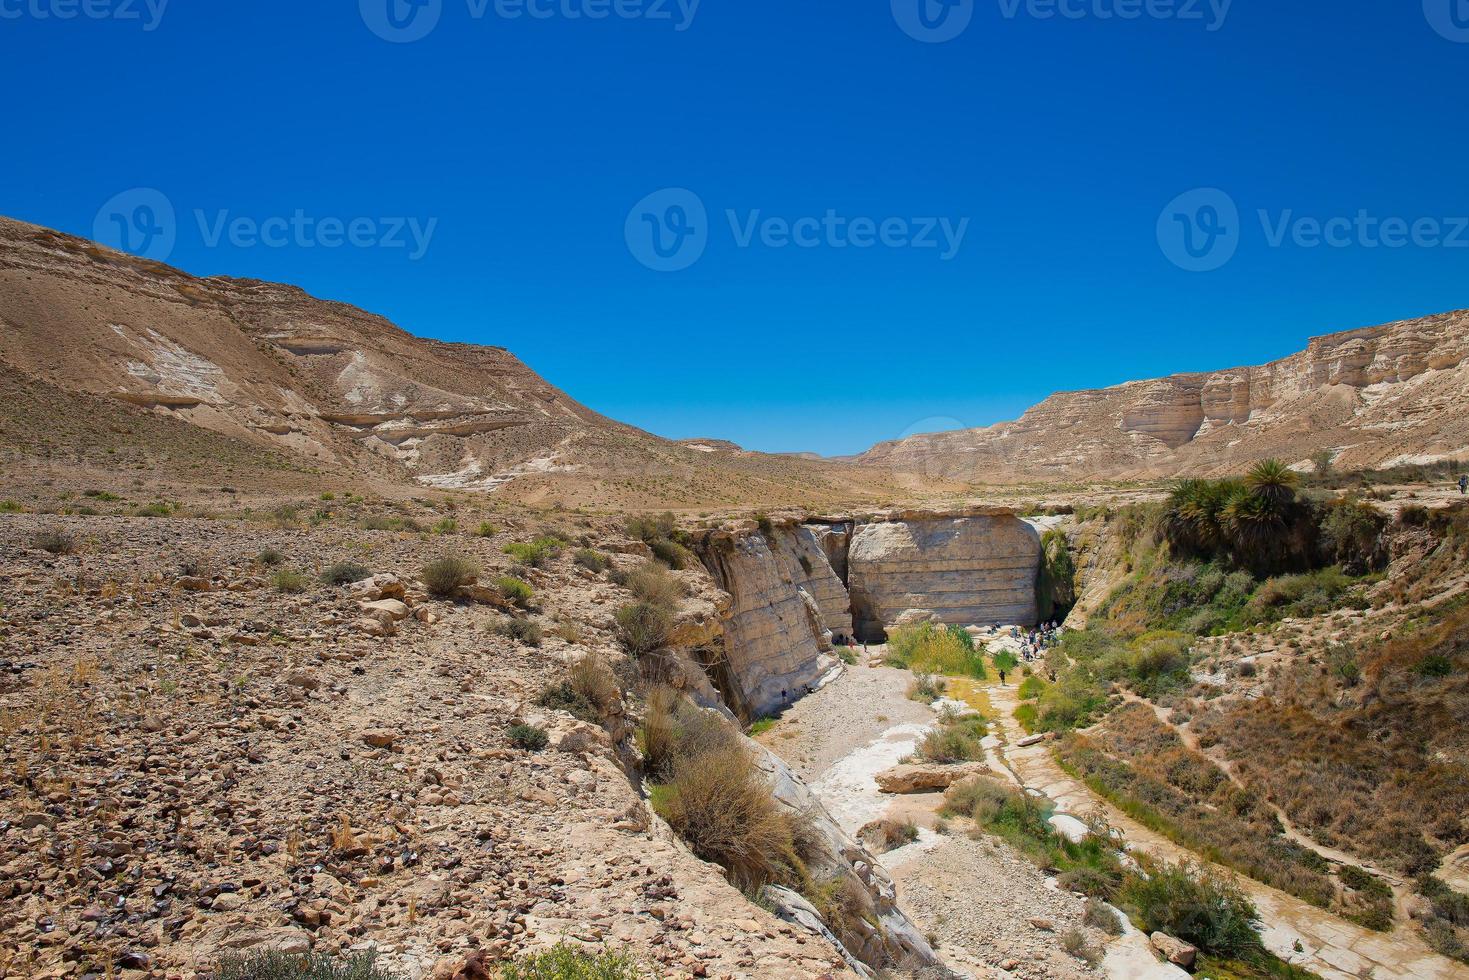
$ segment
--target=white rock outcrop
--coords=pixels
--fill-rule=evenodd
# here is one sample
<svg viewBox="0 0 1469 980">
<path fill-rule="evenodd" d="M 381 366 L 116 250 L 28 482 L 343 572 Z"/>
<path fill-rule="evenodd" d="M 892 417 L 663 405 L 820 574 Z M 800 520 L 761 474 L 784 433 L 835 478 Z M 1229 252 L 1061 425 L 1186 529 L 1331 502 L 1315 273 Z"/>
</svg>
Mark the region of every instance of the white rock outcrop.
<svg viewBox="0 0 1469 980">
<path fill-rule="evenodd" d="M 1006 510 L 960 516 L 914 515 L 857 525 L 849 550 L 849 584 L 857 636 L 876 641 L 886 627 L 918 612 L 938 622 L 955 625 L 1032 624 L 1038 620 L 1036 581 L 1041 559 L 1041 541 L 1035 529 Z"/>
</svg>

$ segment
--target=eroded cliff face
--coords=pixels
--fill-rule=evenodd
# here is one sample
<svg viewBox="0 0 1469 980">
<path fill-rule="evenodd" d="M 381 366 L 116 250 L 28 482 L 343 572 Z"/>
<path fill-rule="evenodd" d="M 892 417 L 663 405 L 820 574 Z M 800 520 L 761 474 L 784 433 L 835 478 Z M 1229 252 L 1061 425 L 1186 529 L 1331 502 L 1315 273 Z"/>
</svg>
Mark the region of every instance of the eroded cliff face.
<svg viewBox="0 0 1469 980">
<path fill-rule="evenodd" d="M 724 686 L 735 693 L 735 710 L 751 718 L 779 711 L 815 685 L 836 663 L 832 646 L 853 639 L 880 643 L 887 628 L 901 622 L 928 620 L 957 625 L 1004 623 L 1033 624 L 1038 619 L 1036 581 L 1041 559 L 1040 534 L 1006 508 L 976 508 L 958 513 L 897 512 L 836 518 L 790 518 L 758 525 L 753 522 L 733 523 L 700 538 L 699 550 L 716 583 L 732 597 L 724 609 Z"/>
<path fill-rule="evenodd" d="M 857 459 L 893 469 L 982 482 L 1055 478 L 1224 474 L 1268 455 L 1303 464 L 1318 450 L 1331 450 L 1342 467 L 1388 465 L 1469 456 L 1469 413 L 1462 408 L 1469 395 L 1469 310 L 1315 337 L 1302 352 L 1262 365 L 1131 382 L 1111 388 L 1054 394 L 1018 419 L 986 428 L 920 435 L 876 446 Z"/>
<path fill-rule="evenodd" d="M 814 686 L 839 662 L 832 654 L 832 638 L 851 636 L 850 607 L 845 588 L 810 532 L 798 526 L 774 529 L 769 537 L 757 528 L 738 528 L 710 533 L 700 545 L 704 562 L 720 587 L 730 594 L 732 600 L 724 612 L 724 673 L 738 712 L 752 718 L 779 712 Z"/>
<path fill-rule="evenodd" d="M 951 625 L 1034 624 L 1037 620 L 1036 580 L 1041 558 L 1040 537 L 1034 528 L 1007 511 L 960 516 L 922 515 L 858 524 L 849 548 L 850 589 L 857 633 L 864 640 L 878 641 L 887 627 L 904 621 L 931 620 Z"/>
</svg>

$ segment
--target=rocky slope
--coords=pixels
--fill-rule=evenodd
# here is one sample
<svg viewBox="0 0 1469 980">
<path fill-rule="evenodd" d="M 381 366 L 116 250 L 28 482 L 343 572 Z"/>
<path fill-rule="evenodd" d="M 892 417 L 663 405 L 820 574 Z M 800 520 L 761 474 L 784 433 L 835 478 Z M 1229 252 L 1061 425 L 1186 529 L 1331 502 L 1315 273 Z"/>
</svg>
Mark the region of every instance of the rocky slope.
<svg viewBox="0 0 1469 980">
<path fill-rule="evenodd" d="M 0 218 L 0 368 L 21 383 L 76 400 L 75 415 L 86 417 L 99 396 L 116 404 L 104 410 L 123 428 L 155 429 L 158 418 L 184 423 L 237 443 L 239 454 L 272 453 L 298 467 L 410 483 L 422 489 L 486 491 L 527 503 L 639 507 L 866 499 L 886 489 L 887 474 L 802 459 L 746 452 L 728 443 L 681 445 L 603 417 L 558 391 L 503 348 L 437 342 L 416 337 L 377 316 L 344 304 L 319 300 L 291 286 L 222 277 L 200 278 L 54 231 Z M 46 440 L 47 433 L 27 429 L 23 410 L 5 426 L 8 446 L 71 456 L 82 437 Z"/>
<path fill-rule="evenodd" d="M 878 445 L 857 460 L 937 477 L 984 482 L 1054 479 L 1148 477 L 1231 472 L 1270 455 L 1303 465 L 1317 450 L 1332 450 L 1340 467 L 1367 467 L 1469 456 L 1469 311 L 1456 312 L 1316 337 L 1301 353 L 1265 365 L 1132 382 L 1112 388 L 1055 394 L 1014 421 L 986 428 L 922 435 Z"/>
<path fill-rule="evenodd" d="M 623 571 L 639 566 L 643 550 L 612 522 L 566 517 L 553 526 L 512 520 L 488 537 L 452 533 L 435 537 L 364 527 L 343 509 L 310 524 L 241 515 L 232 520 L 0 514 L 0 872 L 0 976 L 58 977 L 111 972 L 134 978 L 192 975 L 232 949 L 377 949 L 403 977 L 446 976 L 475 948 L 497 961 L 558 942 L 625 948 L 665 977 L 838 977 L 898 964 L 935 966 L 934 952 L 898 908 L 892 880 L 777 757 L 749 742 L 777 800 L 810 827 L 806 864 L 816 880 L 838 882 L 852 915 L 841 947 L 797 895 L 773 895 L 766 908 L 745 899 L 714 866 L 697 860 L 647 806 L 632 731 L 646 677 L 616 643 L 612 612 L 631 595 L 566 552 L 540 568 L 513 568 L 503 545 L 549 532 L 599 545 Z M 424 563 L 448 549 L 476 560 L 486 580 L 511 570 L 535 590 L 524 616 L 545 635 L 532 645 L 504 634 L 504 609 L 489 601 L 437 600 L 416 580 Z M 741 644 L 718 613 L 733 604 L 698 568 L 687 573 L 678 642 L 663 655 L 682 672 L 676 684 L 729 716 L 698 662 L 697 644 Z M 538 702 L 576 660 L 589 657 L 609 666 L 617 680 L 617 701 L 593 724 Z M 347 558 L 367 563 L 357 583 L 333 587 L 313 578 L 324 565 Z M 516 745 L 509 729 L 523 722 L 548 733 L 543 750 Z M 66 539 L 58 554 L 41 547 L 44 533 Z M 282 569 L 303 575 L 286 586 Z"/>
</svg>

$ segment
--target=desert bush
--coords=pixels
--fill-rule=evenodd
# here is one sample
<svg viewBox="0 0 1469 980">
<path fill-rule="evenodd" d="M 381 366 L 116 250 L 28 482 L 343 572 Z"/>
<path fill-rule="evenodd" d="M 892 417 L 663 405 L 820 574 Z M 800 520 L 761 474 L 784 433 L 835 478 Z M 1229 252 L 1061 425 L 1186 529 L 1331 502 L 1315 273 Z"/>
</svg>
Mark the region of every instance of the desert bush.
<svg viewBox="0 0 1469 980">
<path fill-rule="evenodd" d="M 440 598 L 453 598 L 460 587 L 473 583 L 481 572 L 478 564 L 467 558 L 451 553 L 446 553 L 423 566 L 420 576 L 430 594 Z"/>
<path fill-rule="evenodd" d="M 545 731 L 535 726 L 520 724 L 511 727 L 508 731 L 507 736 L 510 743 L 514 747 L 529 751 L 539 751 L 545 748 L 550 740 Z"/>
<path fill-rule="evenodd" d="M 507 575 L 497 577 L 493 584 L 503 598 L 517 606 L 524 608 L 528 606 L 534 594 L 533 588 L 525 581 L 516 577 Z"/>
<path fill-rule="evenodd" d="M 1207 953 L 1232 958 L 1250 957 L 1261 949 L 1261 940 L 1256 928 L 1260 919 L 1256 907 L 1235 881 L 1201 866 L 1186 864 L 1151 868 L 1146 875 L 1129 876 L 1121 889 L 1119 900 L 1145 932 L 1161 931 L 1190 943 Z"/>
<path fill-rule="evenodd" d="M 534 568 L 544 568 L 553 559 L 560 555 L 564 543 L 559 538 L 544 536 L 532 542 L 515 542 L 506 544 L 502 550 L 519 563 Z"/>
<path fill-rule="evenodd" d="M 1410 504 L 1402 506 L 1397 517 L 1399 523 L 1405 526 L 1416 527 L 1428 525 L 1430 517 L 1428 509 L 1422 505 Z"/>
<path fill-rule="evenodd" d="M 527 646 L 539 647 L 543 640 L 543 631 L 539 624 L 527 618 L 507 617 L 496 624 L 495 630 L 500 635 Z"/>
<path fill-rule="evenodd" d="M 696 559 L 689 547 L 688 536 L 677 528 L 675 519 L 670 512 L 655 516 L 640 516 L 629 519 L 625 527 L 629 535 L 647 544 L 655 558 L 672 569 L 679 570 L 689 567 L 695 563 Z"/>
<path fill-rule="evenodd" d="M 1351 891 L 1347 914 L 1347 918 L 1367 928 L 1379 931 L 1389 931 L 1393 928 L 1395 903 L 1393 891 L 1386 883 L 1354 865 L 1342 865 L 1339 870 L 1339 877 L 1343 886 Z"/>
<path fill-rule="evenodd" d="M 299 594 L 305 592 L 309 586 L 310 580 L 304 573 L 291 569 L 280 569 L 271 576 L 270 581 L 273 588 L 277 591 L 284 594 Z"/>
<path fill-rule="evenodd" d="M 579 565 L 595 573 L 605 572 L 611 565 L 610 558 L 590 548 L 582 548 L 575 551 L 574 561 Z"/>
<path fill-rule="evenodd" d="M 259 552 L 255 558 L 255 562 L 263 567 L 274 567 L 280 565 L 284 560 L 285 556 L 278 549 L 267 547 Z"/>
<path fill-rule="evenodd" d="M 591 722 L 599 722 L 601 715 L 597 707 L 568 680 L 549 685 L 542 690 L 536 700 L 536 704 L 549 709 L 566 711 L 581 720 Z"/>
<path fill-rule="evenodd" d="M 497 526 L 490 522 L 482 521 L 473 532 L 475 536 L 482 538 L 490 538 L 499 532 Z"/>
<path fill-rule="evenodd" d="M 217 963 L 213 972 L 214 980 L 398 980 L 397 976 L 377 966 L 375 953 L 360 953 L 341 958 L 326 952 L 299 954 L 268 950 L 226 955 Z"/>
<path fill-rule="evenodd" d="M 574 690 L 603 716 L 611 714 L 622 706 L 622 691 L 613 672 L 603 660 L 593 654 L 587 654 L 578 659 L 571 669 L 570 683 Z"/>
<path fill-rule="evenodd" d="M 988 675 L 983 654 L 975 647 L 972 637 L 962 628 L 931 623 L 923 623 L 915 626 L 896 629 L 889 636 L 886 659 L 889 665 L 922 673 L 970 677 L 984 680 Z"/>
<path fill-rule="evenodd" d="M 459 527 L 456 519 L 452 517 L 444 517 L 430 526 L 430 533 L 437 535 L 447 535 L 455 533 Z"/>
<path fill-rule="evenodd" d="M 645 562 L 631 572 L 617 577 L 617 584 L 629 589 L 639 600 L 671 608 L 677 604 L 684 595 L 684 585 L 665 568 L 655 562 Z"/>
<path fill-rule="evenodd" d="M 909 685 L 907 691 L 908 698 L 922 703 L 931 704 L 944 695 L 947 686 L 944 680 L 931 674 L 918 674 Z"/>
<path fill-rule="evenodd" d="M 646 601 L 639 601 L 620 607 L 615 614 L 615 619 L 618 637 L 628 651 L 637 655 L 647 654 L 665 646 L 673 628 L 674 620 L 673 613 L 668 606 Z"/>
<path fill-rule="evenodd" d="M 333 563 L 322 571 L 320 578 L 323 583 L 330 586 L 341 586 L 361 581 L 372 576 L 371 570 L 359 563 L 348 561 Z"/>
<path fill-rule="evenodd" d="M 1122 935 L 1124 931 L 1124 924 L 1116 911 L 1103 902 L 1095 898 L 1089 898 L 1085 901 L 1083 920 L 1086 925 L 1100 930 L 1110 935 Z"/>
<path fill-rule="evenodd" d="M 1060 937 L 1060 944 L 1067 953 L 1086 962 L 1093 968 L 1102 962 L 1103 954 L 1100 950 L 1086 942 L 1085 936 L 1080 929 L 1074 927 L 1065 931 Z"/>
<path fill-rule="evenodd" d="M 734 744 L 728 748 L 692 755 L 676 750 L 671 779 L 654 792 L 654 807 L 697 856 L 723 866 L 732 884 L 749 894 L 772 882 L 790 881 L 800 877 L 791 820 L 774 800 L 771 790 L 746 748 Z"/>
<path fill-rule="evenodd" d="M 31 542 L 35 548 L 57 556 L 70 555 L 76 552 L 76 541 L 68 532 L 53 528 L 40 531 L 33 535 Z"/>
<path fill-rule="evenodd" d="M 963 715 L 947 714 L 938 727 L 928 733 L 919 745 L 918 754 L 928 761 L 940 764 L 952 764 L 984 759 L 984 753 L 981 741 L 988 729 L 984 719 L 977 715 Z"/>
<path fill-rule="evenodd" d="M 550 949 L 525 956 L 501 967 L 499 974 L 500 980 L 635 980 L 644 975 L 636 960 L 625 954 L 608 951 L 594 953 L 572 948 L 564 943 Z"/>
<path fill-rule="evenodd" d="M 1352 574 L 1364 574 L 1385 564 L 1387 553 L 1382 541 L 1382 533 L 1387 524 L 1387 516 L 1377 509 L 1350 496 L 1343 499 L 1331 501 L 1322 507 L 1318 519 L 1319 536 L 1318 541 L 1322 560 L 1325 564 L 1341 566 Z"/>
<path fill-rule="evenodd" d="M 10 499 L 0 500 L 0 514 L 6 514 L 23 513 L 25 509 L 19 502 Z"/>
</svg>

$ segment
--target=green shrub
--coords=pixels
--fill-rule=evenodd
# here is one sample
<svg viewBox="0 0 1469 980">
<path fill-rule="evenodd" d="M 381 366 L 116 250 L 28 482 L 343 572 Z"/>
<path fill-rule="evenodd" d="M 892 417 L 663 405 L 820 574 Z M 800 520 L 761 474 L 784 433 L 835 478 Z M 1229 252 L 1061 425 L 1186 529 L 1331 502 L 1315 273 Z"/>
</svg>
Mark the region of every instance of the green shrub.
<svg viewBox="0 0 1469 980">
<path fill-rule="evenodd" d="M 984 734 L 984 722 L 980 719 L 977 732 L 974 726 L 957 723 L 944 724 L 928 733 L 919 745 L 918 754 L 929 762 L 941 764 L 953 764 L 984 759 L 984 751 L 981 741 Z"/>
<path fill-rule="evenodd" d="M 502 550 L 520 564 L 535 568 L 544 568 L 549 562 L 560 554 L 563 542 L 553 537 L 543 537 L 528 543 L 518 542 L 506 544 Z"/>
<path fill-rule="evenodd" d="M 549 709 L 565 711 L 584 721 L 595 722 L 600 720 L 601 714 L 597 707 L 568 680 L 549 685 L 541 691 L 536 700 L 536 704 Z"/>
<path fill-rule="evenodd" d="M 669 567 L 677 570 L 686 568 L 693 564 L 695 559 L 688 546 L 690 542 L 687 536 L 677 528 L 675 519 L 670 512 L 655 516 L 640 516 L 629 519 L 625 526 L 629 535 L 647 544 L 656 559 Z"/>
<path fill-rule="evenodd" d="M 70 555 L 76 553 L 76 541 L 69 533 L 54 528 L 37 532 L 30 541 L 35 548 L 57 556 Z"/>
<path fill-rule="evenodd" d="M 307 576 L 295 570 L 289 569 L 280 569 L 272 575 L 270 581 L 273 588 L 277 591 L 284 594 L 299 594 L 305 592 L 309 586 L 310 580 Z"/>
<path fill-rule="evenodd" d="M 545 748 L 550 740 L 545 731 L 535 726 L 521 724 L 510 727 L 507 734 L 510 744 L 514 747 L 529 751 L 539 751 Z"/>
<path fill-rule="evenodd" d="M 6 514 L 21 513 L 25 512 L 23 505 L 16 501 L 8 499 L 0 500 L 0 514 Z"/>
<path fill-rule="evenodd" d="M 553 948 L 526 956 L 502 967 L 499 975 L 502 980 L 635 980 L 644 975 L 636 960 L 624 954 L 608 952 L 592 953 L 576 949 L 564 944 L 559 944 Z"/>
<path fill-rule="evenodd" d="M 320 577 L 323 584 L 331 586 L 341 586 L 361 581 L 372 576 L 371 570 L 359 563 L 347 561 L 335 563 L 323 570 Z"/>
<path fill-rule="evenodd" d="M 595 573 L 605 572 L 611 565 L 610 558 L 590 548 L 581 548 L 574 554 L 574 559 L 577 564 Z"/>
<path fill-rule="evenodd" d="M 602 716 L 610 715 L 622 706 L 623 693 L 615 675 L 605 662 L 595 655 L 587 654 L 578 659 L 570 671 L 570 684 L 577 694 L 595 709 Z"/>
<path fill-rule="evenodd" d="M 983 654 L 976 648 L 968 632 L 961 628 L 928 622 L 914 626 L 895 629 L 889 637 L 886 661 L 889 665 L 922 673 L 969 677 L 983 680 L 988 676 Z"/>
<path fill-rule="evenodd" d="M 498 533 L 498 528 L 493 524 L 485 520 L 479 524 L 474 532 L 475 536 L 482 538 L 489 538 Z"/>
<path fill-rule="evenodd" d="M 1161 931 L 1195 945 L 1203 952 L 1231 958 L 1250 957 L 1262 948 L 1258 931 L 1259 915 L 1254 904 L 1235 881 L 1202 866 L 1184 864 L 1151 868 L 1147 875 L 1128 876 L 1119 895 L 1120 902 L 1144 932 Z"/>
<path fill-rule="evenodd" d="M 647 654 L 665 646 L 673 628 L 674 622 L 673 612 L 667 606 L 646 601 L 639 601 L 619 607 L 615 615 L 617 633 L 620 640 L 628 651 L 637 655 Z"/>
<path fill-rule="evenodd" d="M 455 533 L 458 527 L 457 520 L 452 517 L 444 517 L 430 526 L 430 533 L 437 535 L 446 535 Z"/>
<path fill-rule="evenodd" d="M 524 608 L 528 605 L 534 594 L 533 588 L 523 580 L 513 576 L 506 575 L 498 577 L 494 580 L 494 586 L 507 601 Z"/>
<path fill-rule="evenodd" d="M 1064 613 L 1074 605 L 1077 597 L 1075 587 L 1076 571 L 1065 532 L 1053 528 L 1042 535 L 1042 559 L 1037 582 L 1037 591 L 1040 619 L 1048 621 L 1059 612 Z"/>
<path fill-rule="evenodd" d="M 471 560 L 455 554 L 447 553 L 425 564 L 421 572 L 421 577 L 430 594 L 440 598 L 451 598 L 456 596 L 459 588 L 473 583 L 481 572 L 479 566 Z"/>
<path fill-rule="evenodd" d="M 160 502 L 156 502 L 138 507 L 134 514 L 139 517 L 156 518 L 168 517 L 178 508 L 174 505 Z"/>
<path fill-rule="evenodd" d="M 375 965 L 376 953 L 358 953 L 342 959 L 326 952 L 298 954 L 270 950 L 227 955 L 220 959 L 213 973 L 215 980 L 397 980 L 397 976 Z"/>
<path fill-rule="evenodd" d="M 284 554 L 277 549 L 268 547 L 260 551 L 255 558 L 256 563 L 264 567 L 274 567 L 280 565 L 284 560 Z"/>
</svg>

